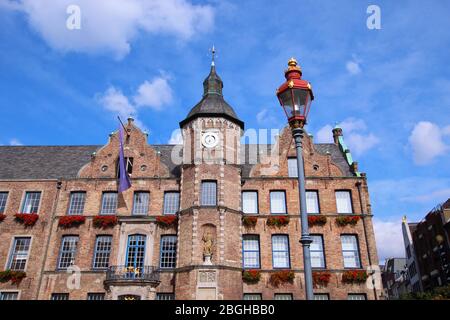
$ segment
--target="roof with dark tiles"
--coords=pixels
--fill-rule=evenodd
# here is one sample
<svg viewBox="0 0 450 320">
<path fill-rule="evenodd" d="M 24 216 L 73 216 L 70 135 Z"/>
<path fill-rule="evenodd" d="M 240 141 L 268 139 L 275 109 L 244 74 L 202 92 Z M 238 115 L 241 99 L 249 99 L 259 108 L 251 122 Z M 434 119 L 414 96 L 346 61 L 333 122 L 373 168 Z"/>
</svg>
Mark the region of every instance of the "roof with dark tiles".
<svg viewBox="0 0 450 320">
<path fill-rule="evenodd" d="M 56 179 L 63 178 L 68 179 L 77 177 L 78 172 L 84 165 L 90 161 L 92 153 L 96 151 L 103 146 L 97 145 L 90 146 L 0 146 L 0 180 L 49 179 Z M 249 177 L 251 170 L 255 163 L 260 161 L 261 152 L 267 154 L 271 152 L 272 145 L 264 145 L 246 144 L 242 146 L 242 155 L 244 162 L 241 166 L 242 170 L 242 177 Z M 342 153 L 337 145 L 333 144 L 315 144 L 315 150 L 319 153 L 323 154 L 330 153 L 332 161 L 340 167 L 345 176 L 353 176 L 353 175 Z M 171 155 L 174 145 L 150 145 L 158 152 L 160 152 L 162 162 L 167 165 L 172 177 L 176 178 L 180 176 L 181 171 L 179 165 L 173 163 L 171 159 Z M 251 154 L 257 154 L 256 161 L 250 157 Z"/>
</svg>

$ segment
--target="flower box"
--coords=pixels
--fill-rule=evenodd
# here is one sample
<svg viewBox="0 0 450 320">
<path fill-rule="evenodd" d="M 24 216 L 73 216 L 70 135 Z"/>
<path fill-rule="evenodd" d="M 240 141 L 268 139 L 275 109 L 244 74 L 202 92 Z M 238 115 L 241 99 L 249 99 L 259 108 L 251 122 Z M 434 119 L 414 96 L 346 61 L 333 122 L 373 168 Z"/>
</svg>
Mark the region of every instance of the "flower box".
<svg viewBox="0 0 450 320">
<path fill-rule="evenodd" d="M 315 286 L 322 286 L 326 287 L 327 286 L 329 282 L 331 277 L 331 273 L 326 271 L 322 271 L 324 272 L 313 272 L 312 274 L 313 278 L 313 282 Z"/>
<path fill-rule="evenodd" d="M 342 227 L 348 225 L 355 226 L 358 222 L 360 219 L 360 217 L 358 216 L 341 216 L 336 218 L 336 223 L 337 225 Z"/>
<path fill-rule="evenodd" d="M 313 226 L 316 225 L 321 226 L 325 225 L 327 221 L 327 217 L 322 215 L 323 216 L 315 215 L 313 216 L 308 216 L 308 222 L 309 226 Z"/>
<path fill-rule="evenodd" d="M 95 228 L 100 228 L 104 229 L 114 227 L 118 222 L 118 218 L 114 215 L 98 215 L 100 216 L 95 216 L 93 219 L 93 224 Z"/>
<path fill-rule="evenodd" d="M 270 284 L 275 287 L 279 287 L 280 284 L 288 283 L 292 284 L 295 278 L 295 274 L 293 271 L 287 270 L 281 270 L 283 271 L 278 271 L 274 273 L 272 273 L 269 279 Z"/>
<path fill-rule="evenodd" d="M 246 227 L 250 228 L 254 228 L 256 226 L 257 222 L 257 217 L 255 216 L 244 216 L 242 219 L 243 225 Z"/>
<path fill-rule="evenodd" d="M 4 214 L 0 214 L 0 222 L 4 221 L 6 217 L 6 215 Z"/>
<path fill-rule="evenodd" d="M 342 278 L 342 282 L 345 283 L 363 283 L 367 281 L 368 276 L 367 272 L 364 270 L 350 270 L 352 271 L 347 271 L 343 273 Z"/>
<path fill-rule="evenodd" d="M 250 284 L 255 284 L 259 282 L 261 278 L 261 272 L 258 270 L 244 270 L 242 274 L 242 278 L 245 283 Z"/>
<path fill-rule="evenodd" d="M 290 220 L 289 216 L 272 216 L 268 218 L 266 224 L 270 227 L 280 227 L 288 225 Z"/>
<path fill-rule="evenodd" d="M 169 228 L 173 227 L 177 225 L 177 221 L 178 219 L 176 215 L 170 215 L 168 216 L 160 216 L 156 217 L 156 224 L 162 228 Z"/>
<path fill-rule="evenodd" d="M 19 213 L 15 214 L 15 221 L 24 225 L 25 226 L 32 226 L 35 224 L 39 217 L 39 215 L 34 213 Z"/>
<path fill-rule="evenodd" d="M 0 283 L 5 283 L 9 281 L 11 281 L 11 284 L 20 284 L 21 281 L 26 277 L 26 273 L 22 271 L 5 270 L 0 272 Z"/>
<path fill-rule="evenodd" d="M 74 215 L 72 216 L 64 216 L 59 218 L 59 222 L 58 225 L 63 228 L 66 228 L 77 227 L 85 222 L 85 217 L 80 215 Z"/>
</svg>

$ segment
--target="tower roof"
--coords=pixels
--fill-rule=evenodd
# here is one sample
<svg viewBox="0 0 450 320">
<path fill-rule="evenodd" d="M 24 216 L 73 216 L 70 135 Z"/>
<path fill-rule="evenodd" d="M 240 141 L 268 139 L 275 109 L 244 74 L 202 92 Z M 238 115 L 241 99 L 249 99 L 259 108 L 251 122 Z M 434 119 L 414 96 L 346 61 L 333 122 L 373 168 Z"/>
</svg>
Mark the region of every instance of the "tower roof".
<svg viewBox="0 0 450 320">
<path fill-rule="evenodd" d="M 225 100 L 222 93 L 223 83 L 216 71 L 214 59 L 213 57 L 209 74 L 203 83 L 204 91 L 202 100 L 193 107 L 185 119 L 179 123 L 181 128 L 187 123 L 199 117 L 223 117 L 237 124 L 243 129 L 245 124 L 238 117 L 233 109 Z"/>
</svg>

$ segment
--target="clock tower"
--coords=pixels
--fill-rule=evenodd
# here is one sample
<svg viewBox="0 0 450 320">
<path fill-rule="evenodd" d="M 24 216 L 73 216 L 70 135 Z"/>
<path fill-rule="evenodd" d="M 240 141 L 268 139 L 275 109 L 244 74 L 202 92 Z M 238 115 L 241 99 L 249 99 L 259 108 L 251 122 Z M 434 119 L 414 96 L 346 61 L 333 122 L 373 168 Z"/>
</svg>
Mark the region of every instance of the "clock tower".
<svg viewBox="0 0 450 320">
<path fill-rule="evenodd" d="M 204 91 L 201 101 L 193 107 L 185 119 L 180 124 L 183 136 L 183 161 L 180 186 L 181 190 L 179 221 L 178 227 L 177 272 L 175 282 L 177 299 L 242 299 L 242 265 L 241 248 L 242 244 L 241 197 L 240 140 L 245 125 L 237 116 L 234 110 L 225 100 L 222 93 L 223 83 L 216 71 L 213 48 L 213 58 L 209 74 L 203 83 Z"/>
</svg>

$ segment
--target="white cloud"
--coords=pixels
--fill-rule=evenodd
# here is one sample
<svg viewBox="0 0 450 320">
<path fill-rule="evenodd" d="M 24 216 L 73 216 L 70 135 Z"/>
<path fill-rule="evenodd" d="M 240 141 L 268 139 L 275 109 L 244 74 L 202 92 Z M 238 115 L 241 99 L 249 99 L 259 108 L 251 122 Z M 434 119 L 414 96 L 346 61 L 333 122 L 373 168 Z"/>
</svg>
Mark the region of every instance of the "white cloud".
<svg viewBox="0 0 450 320">
<path fill-rule="evenodd" d="M 146 81 L 140 85 L 135 96 L 133 98 L 133 102 L 119 89 L 112 86 L 107 89 L 104 93 L 95 95 L 97 102 L 107 110 L 114 114 L 114 116 L 120 116 L 123 120 L 131 116 L 135 119 L 135 124 L 141 129 L 148 132 L 148 128 L 137 118 L 139 109 L 145 107 L 149 107 L 155 110 L 159 111 L 163 105 L 166 105 L 171 103 L 173 99 L 172 90 L 165 78 L 159 77 L 150 82 Z"/>
<path fill-rule="evenodd" d="M 368 129 L 366 124 L 364 120 L 352 118 L 349 118 L 338 124 L 343 130 L 344 140 L 348 146 L 351 152 L 358 156 L 359 156 L 371 149 L 379 143 L 379 138 L 372 133 L 364 133 Z M 332 143 L 333 141 L 332 131 L 333 127 L 328 124 L 319 129 L 316 135 L 316 141 L 319 143 Z"/>
<path fill-rule="evenodd" d="M 400 179 L 391 179 L 375 180 L 370 183 L 371 198 L 373 199 L 374 204 L 391 207 L 392 209 L 392 203 L 411 203 L 422 204 L 431 208 L 440 202 L 447 200 L 450 196 L 450 178 L 437 178 L 416 176 Z"/>
<path fill-rule="evenodd" d="M 127 97 L 119 90 L 113 87 L 109 87 L 104 94 L 98 97 L 99 103 L 107 110 L 117 114 L 123 118 L 127 118 L 128 117 L 136 114 L 136 108 L 132 105 L 130 103 Z"/>
<path fill-rule="evenodd" d="M 419 165 L 425 165 L 430 163 L 437 157 L 447 153 L 450 149 L 450 147 L 443 142 L 443 135 L 447 135 L 450 134 L 450 125 L 442 129 L 435 124 L 427 121 L 422 121 L 417 123 L 411 133 L 409 140 L 413 153 L 414 162 Z"/>
<path fill-rule="evenodd" d="M 379 259 L 380 263 L 383 263 L 386 258 L 397 257 L 405 257 L 403 238 L 401 224 L 401 218 L 394 220 L 389 221 L 385 221 L 375 218 L 373 221 L 375 235 Z"/>
<path fill-rule="evenodd" d="M 173 98 L 172 91 L 166 79 L 161 77 L 156 78 L 151 82 L 145 81 L 139 88 L 137 94 L 133 99 L 138 107 L 143 106 L 147 106 L 153 109 L 157 110 L 161 110 L 161 106 L 172 103 Z"/>
<path fill-rule="evenodd" d="M 355 75 L 361 73 L 361 69 L 359 63 L 354 61 L 348 61 L 346 64 L 346 68 L 349 73 L 353 75 Z"/>
<path fill-rule="evenodd" d="M 280 122 L 281 118 L 278 116 L 281 114 L 277 113 L 275 115 L 275 110 L 279 111 L 280 110 L 267 108 L 263 108 L 256 114 L 256 118 L 257 122 L 260 126 L 263 126 L 268 129 L 269 127 L 276 128 L 284 125 Z"/>
<path fill-rule="evenodd" d="M 330 125 L 326 125 L 320 129 L 317 133 L 315 137 L 316 142 L 319 143 L 333 143 L 333 138 L 332 131 L 333 127 Z"/>
<path fill-rule="evenodd" d="M 62 51 L 93 52 L 113 52 L 119 59 L 130 52 L 130 43 L 139 32 L 144 32 L 152 34 L 168 34 L 185 41 L 193 37 L 197 33 L 206 32 L 212 29 L 214 18 L 214 9 L 209 5 L 195 5 L 186 0 L 79 0 L 75 2 L 71 0 L 20 0 L 14 1 L 2 0 L 1 5 L 3 7 L 24 12 L 28 17 L 29 24 L 35 29 L 52 48 Z M 69 16 L 66 12 L 67 6 L 77 4 L 81 10 L 81 30 L 70 30 L 66 28 L 66 21 Z"/>
<path fill-rule="evenodd" d="M 14 146 L 21 146 L 24 144 L 16 138 L 14 138 L 9 141 L 9 145 Z"/>
<path fill-rule="evenodd" d="M 183 144 L 183 137 L 180 129 L 177 129 L 173 131 L 170 140 L 169 138 L 168 144 L 173 144 L 178 145 Z"/>
</svg>

